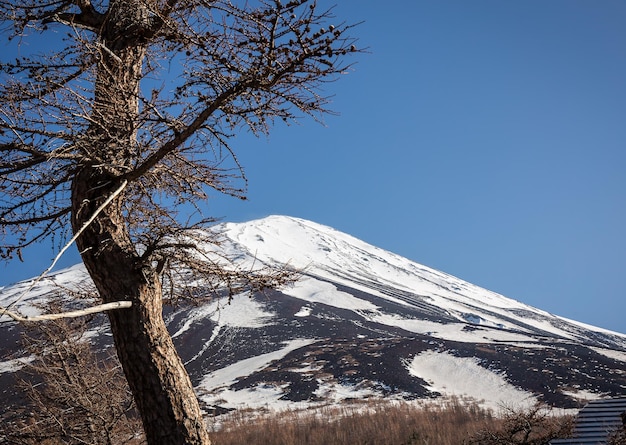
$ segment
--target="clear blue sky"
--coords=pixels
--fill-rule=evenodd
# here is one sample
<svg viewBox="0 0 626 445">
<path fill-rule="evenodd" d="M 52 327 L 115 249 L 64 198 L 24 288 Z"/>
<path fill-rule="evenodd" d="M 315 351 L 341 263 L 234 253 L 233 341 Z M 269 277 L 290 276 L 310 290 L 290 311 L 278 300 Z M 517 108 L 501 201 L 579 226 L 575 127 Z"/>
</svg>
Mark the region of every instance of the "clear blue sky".
<svg viewBox="0 0 626 445">
<path fill-rule="evenodd" d="M 339 115 L 326 118 L 325 127 L 307 119 L 299 126 L 277 126 L 268 140 L 241 134 L 233 143 L 249 178 L 249 202 L 214 197 L 210 213 L 231 221 L 242 221 L 274 214 L 298 216 L 329 225 L 380 247 L 558 315 L 626 333 L 626 66 L 626 1 L 531 0 L 507 1 L 495 0 L 408 0 L 392 2 L 343 0 L 335 10 L 338 17 L 352 22 L 365 21 L 355 32 L 371 53 L 357 56 L 354 70 L 326 88 Z M 53 255 L 48 247 L 41 252 L 27 252 L 27 262 L 0 266 L 0 285 L 37 274 L 47 266 Z M 79 261 L 74 252 L 62 261 L 65 266 Z"/>
</svg>

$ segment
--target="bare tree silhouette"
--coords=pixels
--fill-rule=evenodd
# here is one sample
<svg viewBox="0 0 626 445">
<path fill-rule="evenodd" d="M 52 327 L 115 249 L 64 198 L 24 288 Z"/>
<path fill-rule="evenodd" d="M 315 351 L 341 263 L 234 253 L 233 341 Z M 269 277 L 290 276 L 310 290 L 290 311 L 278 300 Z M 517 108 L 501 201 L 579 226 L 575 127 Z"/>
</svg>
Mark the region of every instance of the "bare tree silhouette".
<svg viewBox="0 0 626 445">
<path fill-rule="evenodd" d="M 0 28 L 6 43 L 18 45 L 21 56 L 0 62 L 0 235 L 5 235 L 0 254 L 5 259 L 21 255 L 23 249 L 38 241 L 66 239 L 73 233 L 83 260 L 103 303 L 130 302 L 132 307 L 108 312 L 117 352 L 141 416 L 148 444 L 206 444 L 210 441 L 190 380 L 162 320 L 163 297 L 179 289 L 176 273 L 202 276 L 209 292 L 256 290 L 279 285 L 290 278 L 284 271 L 243 270 L 230 266 L 227 258 L 207 257 L 197 242 L 220 243 L 194 230 L 215 222 L 202 211 L 212 189 L 245 200 L 246 182 L 230 142 L 233 134 L 246 129 L 256 134 L 267 134 L 275 121 L 291 122 L 305 114 L 317 118 L 330 111 L 319 87 L 346 71 L 345 56 L 359 51 L 349 33 L 353 25 L 334 21 L 332 9 L 321 9 L 315 0 L 209 1 L 203 0 L 0 0 Z M 26 45 L 31 41 L 45 42 L 45 51 Z M 194 290 L 187 288 L 186 296 L 194 296 Z"/>
</svg>

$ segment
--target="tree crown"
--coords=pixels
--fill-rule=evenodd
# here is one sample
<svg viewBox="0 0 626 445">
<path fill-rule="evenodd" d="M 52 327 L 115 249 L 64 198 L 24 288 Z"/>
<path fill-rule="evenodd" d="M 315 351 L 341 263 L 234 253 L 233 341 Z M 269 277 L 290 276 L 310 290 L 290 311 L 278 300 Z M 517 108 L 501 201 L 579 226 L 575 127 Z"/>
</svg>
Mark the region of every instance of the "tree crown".
<svg viewBox="0 0 626 445">
<path fill-rule="evenodd" d="M 0 237 L 4 237 L 0 258 L 9 259 L 34 242 L 52 239 L 62 243 L 68 235 L 72 213 L 80 212 L 71 203 L 72 185 L 78 173 L 88 168 L 99 173 L 93 186 L 102 188 L 102 201 L 111 189 L 107 184 L 125 184 L 120 203 L 131 244 L 146 262 L 165 262 L 165 256 L 186 262 L 188 266 L 199 268 L 195 261 L 188 261 L 193 243 L 180 242 L 180 234 L 214 221 L 203 213 L 210 189 L 245 199 L 247 181 L 229 140 L 235 133 L 247 129 L 258 135 L 267 134 L 275 121 L 291 122 L 305 114 L 317 119 L 329 111 L 321 87 L 348 69 L 344 56 L 358 51 L 355 39 L 348 34 L 354 25 L 334 21 L 332 8 L 322 10 L 316 1 L 154 0 L 0 0 L 1 32 L 20 51 L 17 57 L 0 61 Z M 45 39 L 45 51 L 30 51 L 26 44 L 33 39 Z"/>
</svg>

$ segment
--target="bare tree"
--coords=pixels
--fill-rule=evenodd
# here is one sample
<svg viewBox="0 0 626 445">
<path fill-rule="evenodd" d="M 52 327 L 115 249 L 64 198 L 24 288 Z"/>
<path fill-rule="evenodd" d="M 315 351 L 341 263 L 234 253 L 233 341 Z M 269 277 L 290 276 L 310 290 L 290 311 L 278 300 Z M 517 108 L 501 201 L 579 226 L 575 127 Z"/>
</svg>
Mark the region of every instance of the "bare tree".
<svg viewBox="0 0 626 445">
<path fill-rule="evenodd" d="M 536 404 L 528 409 L 505 408 L 501 424 L 495 428 L 486 428 L 474 434 L 466 443 L 473 445 L 547 445 L 552 439 L 570 437 L 573 426 L 573 416 L 556 416 L 551 409 L 540 403 Z"/>
<path fill-rule="evenodd" d="M 626 444 L 626 410 L 620 414 L 622 425 L 617 430 L 609 434 L 608 441 L 608 445 L 622 445 Z"/>
<path fill-rule="evenodd" d="M 18 57 L 0 63 L 0 227 L 6 241 L 0 248 L 1 257 L 21 256 L 23 248 L 40 241 L 66 239 L 71 228 L 84 263 L 104 303 L 131 301 L 132 307 L 108 312 L 117 352 L 141 416 L 148 444 L 210 444 L 202 415 L 189 378 L 175 350 L 162 318 L 163 294 L 178 288 L 174 275 L 178 270 L 204 277 L 207 285 L 217 292 L 225 288 L 231 293 L 279 285 L 286 274 L 236 269 L 220 258 L 206 256 L 197 246 L 196 229 L 215 222 L 201 213 L 210 189 L 245 199 L 245 179 L 230 144 L 232 134 L 246 129 L 264 135 L 276 120 L 290 122 L 306 114 L 318 118 L 326 112 L 327 101 L 319 87 L 346 70 L 345 55 L 359 51 L 349 33 L 353 25 L 333 21 L 332 9 L 321 9 L 315 0 L 26 0 L 0 0 L 1 34 L 20 49 Z"/>
<path fill-rule="evenodd" d="M 84 318 L 77 320 L 61 320 L 23 324 L 25 331 L 23 342 L 25 351 L 29 356 L 29 360 L 18 374 L 19 387 L 26 399 L 26 406 L 16 407 L 13 418 L 4 418 L 0 424 L 0 439 L 15 445 L 66 444 L 114 445 L 119 443 L 139 445 L 144 442 L 141 433 L 140 421 L 134 408 L 133 399 L 116 357 L 109 354 L 96 354 L 86 336 L 87 324 Z"/>
</svg>

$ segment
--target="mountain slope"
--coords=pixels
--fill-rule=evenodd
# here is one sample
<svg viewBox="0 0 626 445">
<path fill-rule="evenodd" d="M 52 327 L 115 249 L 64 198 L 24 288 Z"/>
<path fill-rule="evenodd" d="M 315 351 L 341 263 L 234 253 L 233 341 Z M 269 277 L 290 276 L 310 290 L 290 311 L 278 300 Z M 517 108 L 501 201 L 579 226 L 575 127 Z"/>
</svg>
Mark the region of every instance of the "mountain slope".
<svg viewBox="0 0 626 445">
<path fill-rule="evenodd" d="M 240 253 L 245 252 L 257 260 L 269 264 L 287 263 L 296 268 L 304 270 L 311 277 L 349 286 L 409 307 L 419 307 L 423 313 L 441 317 L 450 322 L 457 322 L 539 335 L 544 334 L 582 341 L 606 342 L 609 347 L 623 345 L 624 338 L 608 331 L 574 322 L 553 315 L 473 285 L 450 275 L 434 270 L 370 245 L 333 229 L 306 220 L 277 216 L 272 216 L 264 219 L 242 224 L 226 224 L 223 229 L 228 238 L 237 242 L 236 250 Z M 594 330 L 594 340 L 585 338 L 590 334 L 590 330 Z M 301 289 L 307 285 L 305 280 L 297 289 Z M 310 292 L 304 289 L 304 296 Z"/>
<path fill-rule="evenodd" d="M 275 216 L 245 223 L 225 223 L 213 228 L 225 238 L 221 247 L 236 257 L 241 267 L 288 265 L 302 271 L 302 277 L 294 286 L 261 295 L 237 295 L 231 303 L 219 299 L 203 305 L 171 308 L 166 313 L 167 323 L 207 411 L 215 412 L 246 407 L 303 407 L 378 397 L 410 399 L 434 398 L 453 395 L 472 398 L 494 409 L 503 404 L 525 404 L 540 400 L 565 408 L 579 406 L 582 400 L 626 393 L 626 335 L 568 320 L 505 297 L 375 247 L 334 229 L 301 219 Z M 22 303 L 24 312 L 31 310 L 33 302 L 56 290 L 87 281 L 85 271 L 79 266 L 59 272 L 37 286 Z M 0 351 L 7 360 L 0 367 L 0 383 L 12 368 L 16 354 L 7 340 Z M 26 287 L 25 282 L 0 290 L 0 305 L 11 301 Z M 95 344 L 106 344 L 109 338 L 104 327 L 94 333 Z"/>
</svg>

